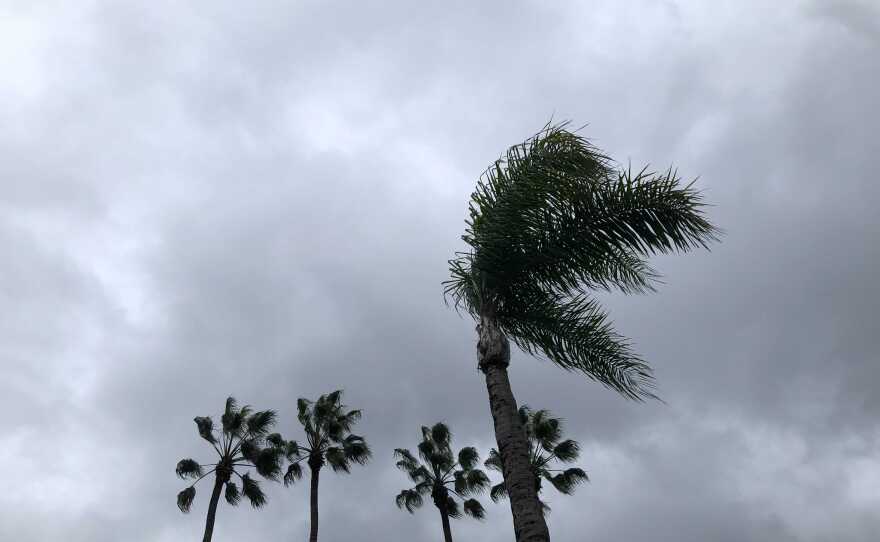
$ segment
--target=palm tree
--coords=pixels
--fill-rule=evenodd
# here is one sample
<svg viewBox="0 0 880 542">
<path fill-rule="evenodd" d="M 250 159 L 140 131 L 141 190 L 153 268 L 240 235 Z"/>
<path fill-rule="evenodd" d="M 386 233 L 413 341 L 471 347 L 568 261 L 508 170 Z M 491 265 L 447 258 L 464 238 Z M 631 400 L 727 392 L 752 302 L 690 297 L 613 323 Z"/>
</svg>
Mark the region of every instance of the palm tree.
<svg viewBox="0 0 880 542">
<path fill-rule="evenodd" d="M 282 450 L 272 445 L 268 440 L 279 440 L 279 435 L 266 435 L 276 421 L 276 413 L 271 410 L 253 412 L 250 406 L 239 407 L 234 397 L 229 397 L 226 402 L 219 432 L 215 430 L 212 417 L 198 417 L 194 418 L 200 436 L 211 444 L 218 457 L 216 463 L 202 464 L 190 458 L 180 460 L 175 470 L 181 479 L 194 479 L 193 483 L 177 495 L 177 505 L 183 513 L 189 512 L 196 493 L 195 484 L 214 472 L 214 486 L 208 510 L 203 542 L 209 542 L 212 538 L 216 512 L 221 491 L 225 485 L 225 500 L 235 507 L 244 495 L 254 508 L 261 508 L 266 502 L 266 498 L 259 484 L 247 471 L 252 467 L 264 478 L 275 480 L 281 475 Z M 233 474 L 241 480 L 241 490 L 236 484 Z"/>
<path fill-rule="evenodd" d="M 528 354 L 541 353 L 565 370 L 578 371 L 635 401 L 654 397 L 651 367 L 632 351 L 627 340 L 616 333 L 598 302 L 590 296 L 592 290 L 620 290 L 626 293 L 651 291 L 657 275 L 645 260 L 653 253 L 682 252 L 702 246 L 715 239 L 716 231 L 703 214 L 700 194 L 689 184 L 683 186 L 673 170 L 658 175 L 647 171 L 615 170 L 611 161 L 585 139 L 562 125 L 548 125 L 535 136 L 511 148 L 482 175 L 471 198 L 466 231 L 462 238 L 469 247 L 449 261 L 451 278 L 445 282 L 445 294 L 457 309 L 466 311 L 478 322 L 478 368 L 484 373 L 504 477 L 509 496 L 517 542 L 550 540 L 531 474 L 528 443 L 520 421 L 507 373 L 510 360 L 509 339 Z"/>
<path fill-rule="evenodd" d="M 398 459 L 396 466 L 408 474 L 410 478 L 416 485 L 410 489 L 405 489 L 395 498 L 398 507 L 412 513 L 423 504 L 423 497 L 429 495 L 440 512 L 445 542 L 452 542 L 449 518 L 460 518 L 462 513 L 456 499 L 463 501 L 461 509 L 467 514 L 477 519 L 484 519 L 485 510 L 477 499 L 467 497 L 483 492 L 489 485 L 489 479 L 483 471 L 476 468 L 480 457 L 474 447 L 461 448 L 456 457 L 451 448 L 451 435 L 447 426 L 440 422 L 430 428 L 422 426 L 422 440 L 417 447 L 421 462 L 408 449 L 395 449 L 394 456 Z"/>
<path fill-rule="evenodd" d="M 531 411 L 528 406 L 524 405 L 519 408 L 520 423 L 524 428 L 528 441 L 531 472 L 543 511 L 548 512 L 551 508 L 539 497 L 544 479 L 561 493 L 571 495 L 579 484 L 589 480 L 587 475 L 582 469 L 574 467 L 566 468 L 554 468 L 557 463 L 571 463 L 578 458 L 580 451 L 579 443 L 570 439 L 562 440 L 562 419 L 552 417 L 547 410 Z M 500 453 L 493 448 L 484 464 L 489 469 L 502 473 L 503 469 Z M 504 480 L 490 489 L 490 496 L 495 503 L 508 496 Z"/>
<path fill-rule="evenodd" d="M 310 469 L 311 477 L 310 500 L 310 531 L 309 542 L 316 542 L 318 533 L 318 492 L 320 471 L 326 463 L 336 472 L 349 473 L 353 463 L 364 465 L 371 456 L 371 451 L 363 437 L 351 433 L 351 429 L 361 417 L 361 410 L 346 411 L 348 407 L 341 402 L 342 391 L 338 390 L 321 396 L 314 402 L 301 398 L 297 400 L 298 419 L 303 426 L 307 441 L 304 445 L 293 441 L 283 443 L 283 447 L 290 464 L 284 477 L 284 485 L 290 485 L 302 477 L 302 462 L 306 462 Z"/>
</svg>

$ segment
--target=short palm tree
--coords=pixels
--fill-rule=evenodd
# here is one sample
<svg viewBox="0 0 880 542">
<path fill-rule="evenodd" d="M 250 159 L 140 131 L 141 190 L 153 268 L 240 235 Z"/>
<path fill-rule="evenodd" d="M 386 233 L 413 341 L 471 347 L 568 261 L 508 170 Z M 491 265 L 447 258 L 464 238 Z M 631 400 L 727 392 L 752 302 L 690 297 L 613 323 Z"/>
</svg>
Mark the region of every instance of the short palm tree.
<svg viewBox="0 0 880 542">
<path fill-rule="evenodd" d="M 218 501 L 223 487 L 226 501 L 233 506 L 238 504 L 244 495 L 255 509 L 265 505 L 266 498 L 258 482 L 251 477 L 248 471 L 252 467 L 264 478 L 277 480 L 281 473 L 282 451 L 267 441 L 267 434 L 276 421 L 276 413 L 271 410 L 253 412 L 250 406 L 239 407 L 234 397 L 228 397 L 222 417 L 220 430 L 216 431 L 211 417 L 198 417 L 194 419 L 200 436 L 212 446 L 217 455 L 216 463 L 202 464 L 190 458 L 179 461 L 175 470 L 180 479 L 194 479 L 192 484 L 177 495 L 177 505 L 183 513 L 189 512 L 196 493 L 195 485 L 201 480 L 213 473 L 215 481 L 208 510 L 203 542 L 209 542 L 212 537 Z M 237 485 L 233 475 L 241 481 L 241 490 Z"/>
<path fill-rule="evenodd" d="M 706 247 L 717 232 L 703 214 L 700 194 L 671 171 L 661 174 L 615 170 L 611 161 L 581 136 L 561 125 L 550 125 L 523 143 L 512 147 L 482 175 L 471 198 L 464 240 L 469 247 L 449 261 L 451 277 L 445 284 L 445 292 L 456 308 L 466 310 L 478 323 L 478 366 L 484 375 L 518 542 L 550 540 L 531 474 L 528 443 L 518 415 L 507 372 L 510 360 L 509 339 L 530 355 L 541 353 L 565 370 L 578 371 L 635 401 L 654 397 L 652 371 L 631 349 L 627 340 L 616 333 L 598 302 L 590 296 L 593 290 L 620 290 L 626 293 L 650 291 L 657 276 L 646 260 L 650 255 Z"/>
<path fill-rule="evenodd" d="M 564 468 L 557 468 L 558 464 L 571 463 L 578 458 L 580 452 L 579 443 L 570 439 L 562 440 L 563 425 L 561 418 L 555 418 L 546 410 L 531 411 L 528 406 L 524 405 L 519 408 L 520 422 L 525 430 L 529 446 L 530 467 L 543 512 L 549 511 L 549 507 L 540 497 L 543 481 L 549 482 L 556 490 L 566 495 L 571 495 L 580 483 L 588 481 L 588 475 L 581 469 L 576 467 Z M 503 473 L 503 466 L 500 454 L 493 448 L 484 464 L 487 468 Z M 490 489 L 490 496 L 495 503 L 508 496 L 504 480 Z"/>
<path fill-rule="evenodd" d="M 422 439 L 417 448 L 421 462 L 408 449 L 395 449 L 394 456 L 398 459 L 396 466 L 408 474 L 411 480 L 416 484 L 413 488 L 404 490 L 395 498 L 398 507 L 412 513 L 423 504 L 423 497 L 430 495 L 441 516 L 445 542 L 452 542 L 449 518 L 459 518 L 463 512 L 477 519 L 484 519 L 485 512 L 480 502 L 471 496 L 481 493 L 491 484 L 485 473 L 477 467 L 480 455 L 474 447 L 464 447 L 454 456 L 451 446 L 451 435 L 447 426 L 439 422 L 430 428 L 422 426 Z M 463 502 L 460 510 L 458 499 Z"/>
<path fill-rule="evenodd" d="M 297 402 L 298 418 L 304 429 L 306 441 L 300 444 L 294 441 L 279 443 L 279 447 L 283 447 L 290 464 L 284 476 L 285 485 L 291 484 L 302 477 L 302 462 L 306 463 L 310 469 L 311 478 L 310 497 L 310 542 L 316 542 L 318 535 L 318 492 L 320 471 L 326 463 L 336 472 L 349 473 L 352 464 L 364 465 L 371 456 L 371 451 L 363 437 L 351 433 L 351 429 L 361 417 L 361 410 L 347 410 L 347 406 L 342 403 L 342 391 L 338 390 L 321 396 L 314 402 L 301 398 Z"/>
</svg>

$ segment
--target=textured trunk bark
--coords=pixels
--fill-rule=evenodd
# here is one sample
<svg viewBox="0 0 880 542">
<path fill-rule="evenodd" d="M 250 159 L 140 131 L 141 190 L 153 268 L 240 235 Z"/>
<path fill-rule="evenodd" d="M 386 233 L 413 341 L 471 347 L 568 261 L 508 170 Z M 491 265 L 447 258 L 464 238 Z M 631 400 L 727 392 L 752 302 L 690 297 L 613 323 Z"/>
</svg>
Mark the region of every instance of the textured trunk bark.
<svg viewBox="0 0 880 542">
<path fill-rule="evenodd" d="M 218 473 L 215 483 L 210 502 L 207 516 L 205 530 L 203 538 L 203 542 L 211 542 L 214 526 L 217 507 L 222 487 L 223 487 L 224 481 Z"/>
<path fill-rule="evenodd" d="M 309 542 L 317 542 L 318 538 L 318 523 L 319 519 L 318 508 L 318 492 L 320 467 L 312 467 L 311 470 L 310 493 L 310 531 Z"/>
<path fill-rule="evenodd" d="M 478 347 L 479 367 L 485 376 L 498 449 L 501 456 L 504 479 L 507 490 L 513 518 L 516 542 L 549 542 L 549 533 L 535 489 L 535 480 L 530 467 L 528 442 L 517 412 L 517 405 L 511 389 L 507 373 L 510 357 L 509 341 L 498 327 L 491 313 L 484 313 L 478 326 L 479 338 Z"/>
<path fill-rule="evenodd" d="M 448 513 L 445 508 L 441 508 L 440 512 L 441 512 L 442 523 L 445 542 L 452 542 L 452 538 L 450 525 Z"/>
</svg>

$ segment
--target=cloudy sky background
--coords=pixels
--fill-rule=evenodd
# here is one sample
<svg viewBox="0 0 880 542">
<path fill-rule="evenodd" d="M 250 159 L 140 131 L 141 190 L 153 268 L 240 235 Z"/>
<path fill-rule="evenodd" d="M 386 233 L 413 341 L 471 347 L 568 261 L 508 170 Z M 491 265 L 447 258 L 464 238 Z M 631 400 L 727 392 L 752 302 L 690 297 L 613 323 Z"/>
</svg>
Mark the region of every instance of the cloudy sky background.
<svg viewBox="0 0 880 542">
<path fill-rule="evenodd" d="M 296 437 L 294 400 L 343 387 L 349 404 L 366 410 L 360 429 L 374 447 L 374 461 L 350 475 L 321 477 L 323 540 L 441 540 L 439 516 L 431 506 L 410 517 L 392 504 L 407 478 L 393 468 L 391 449 L 416 444 L 420 425 L 446 420 L 458 444 L 490 448 L 493 437 L 483 381 L 475 366 L 473 323 L 445 307 L 440 286 L 464 225 L 467 199 L 479 173 L 509 145 L 528 137 L 551 118 L 589 125 L 583 132 L 623 164 L 675 165 L 705 191 L 713 220 L 727 232 L 712 252 L 655 259 L 666 280 L 657 295 L 603 297 L 619 328 L 656 367 L 664 403 L 637 405 L 542 361 L 515 354 L 510 373 L 517 400 L 564 416 L 592 481 L 569 499 L 549 493 L 553 540 L 702 541 L 869 541 L 880 531 L 880 371 L 876 322 L 879 214 L 880 8 L 869 0 L 686 2 L 261 2 L 0 2 L 0 288 L 0 409 L 8 414 L 0 443 L 4 489 L 0 494 L 0 539 L 73 542 L 198 540 L 211 487 L 202 484 L 190 516 L 176 510 L 174 465 L 182 457 L 211 458 L 211 449 L 197 437 L 192 416 L 218 414 L 227 395 L 281 413 L 280 431 Z M 270 502 L 262 512 L 221 503 L 214 540 L 302 540 L 307 536 L 307 487 L 268 485 Z M 509 506 L 488 504 L 489 520 L 454 522 L 459 540 L 511 540 Z"/>
</svg>

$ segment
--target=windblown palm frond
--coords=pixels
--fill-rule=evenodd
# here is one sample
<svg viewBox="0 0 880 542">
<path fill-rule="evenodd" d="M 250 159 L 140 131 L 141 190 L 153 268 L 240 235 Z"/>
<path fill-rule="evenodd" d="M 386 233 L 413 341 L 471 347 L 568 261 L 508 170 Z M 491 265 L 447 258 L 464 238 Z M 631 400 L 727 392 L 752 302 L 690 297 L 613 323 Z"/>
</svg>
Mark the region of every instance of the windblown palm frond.
<svg viewBox="0 0 880 542">
<path fill-rule="evenodd" d="M 595 290 L 618 290 L 629 293 L 651 291 L 659 276 L 645 260 L 652 254 L 706 247 L 719 233 L 704 216 L 701 194 L 671 170 L 661 173 L 615 169 L 613 162 L 583 137 L 560 125 L 549 125 L 531 139 L 512 147 L 483 174 L 471 199 L 464 240 L 470 248 L 449 261 L 451 278 L 444 283 L 447 299 L 476 318 L 490 313 L 507 336 L 529 354 L 541 353 L 564 369 L 579 371 L 631 399 L 653 398 L 651 369 L 613 329 L 600 305 L 588 295 Z"/>
<path fill-rule="evenodd" d="M 246 473 L 240 477 L 242 482 L 242 492 L 245 497 L 247 497 L 251 504 L 255 508 L 259 508 L 266 504 L 266 499 L 265 495 L 257 481 L 252 479 L 248 473 Z"/>
<path fill-rule="evenodd" d="M 579 484 L 589 481 L 587 474 L 580 468 L 558 468 L 558 464 L 572 463 L 579 457 L 580 447 L 576 441 L 569 439 L 563 440 L 563 424 L 561 419 L 553 417 L 549 411 L 545 410 L 532 411 L 527 405 L 522 405 L 518 412 L 529 443 L 530 464 L 535 483 L 536 490 L 540 495 L 543 481 L 547 481 L 562 494 L 571 495 Z M 484 463 L 485 468 L 499 472 L 504 471 L 501 456 L 494 447 Z M 490 498 L 495 502 L 507 498 L 507 490 L 503 481 L 491 487 Z M 551 508 L 541 499 L 542 508 L 546 513 Z"/>
</svg>

